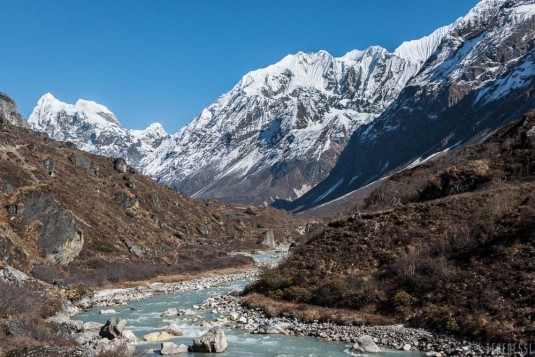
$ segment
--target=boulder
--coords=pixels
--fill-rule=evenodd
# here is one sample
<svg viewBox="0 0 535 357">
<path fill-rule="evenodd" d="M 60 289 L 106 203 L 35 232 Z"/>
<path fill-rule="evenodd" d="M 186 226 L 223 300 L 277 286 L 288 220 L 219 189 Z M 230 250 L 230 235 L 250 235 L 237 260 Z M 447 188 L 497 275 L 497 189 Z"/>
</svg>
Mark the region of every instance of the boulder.
<svg viewBox="0 0 535 357">
<path fill-rule="evenodd" d="M 178 315 L 179 313 L 177 309 L 175 308 L 169 308 L 169 309 L 165 311 L 165 312 L 161 314 L 161 317 L 173 317 Z"/>
<path fill-rule="evenodd" d="M 131 253 L 138 257 L 142 257 L 144 254 L 143 249 L 139 246 L 133 243 L 130 238 L 124 236 L 123 241 Z"/>
<path fill-rule="evenodd" d="M 83 324 L 83 328 L 82 329 L 83 331 L 87 331 L 100 330 L 100 329 L 102 326 L 100 323 L 92 321 L 91 321 Z"/>
<path fill-rule="evenodd" d="M 98 165 L 97 165 L 93 162 L 84 156 L 79 154 L 74 153 L 69 156 L 69 159 L 75 166 L 80 167 L 92 172 L 96 175 L 98 175 L 99 169 Z"/>
<path fill-rule="evenodd" d="M 104 310 L 100 310 L 100 314 L 102 315 L 115 314 L 117 313 L 116 310 L 112 309 L 102 309 Z"/>
<path fill-rule="evenodd" d="M 121 337 L 125 339 L 127 341 L 132 343 L 136 343 L 140 341 L 138 339 L 132 331 L 128 330 L 123 330 L 121 333 Z"/>
<path fill-rule="evenodd" d="M 29 330 L 27 325 L 19 321 L 13 320 L 9 320 L 5 325 L 6 336 L 21 337 L 31 337 L 31 331 Z"/>
<path fill-rule="evenodd" d="M 114 160 L 114 169 L 119 172 L 122 173 L 126 173 L 126 172 L 128 168 L 127 164 L 125 160 L 121 158 L 118 158 Z"/>
<path fill-rule="evenodd" d="M 7 182 L 5 181 L 0 181 L 0 191 L 1 191 L 7 194 L 11 193 L 13 190 L 13 186 Z"/>
<path fill-rule="evenodd" d="M 174 336 L 181 336 L 184 334 L 176 324 L 171 324 L 164 328 L 164 331 Z"/>
<path fill-rule="evenodd" d="M 53 159 L 51 158 L 47 158 L 47 159 L 43 161 L 43 166 L 48 174 L 53 177 L 55 168 L 55 163 Z"/>
<path fill-rule="evenodd" d="M 112 340 L 120 336 L 125 328 L 127 321 L 121 318 L 113 318 L 108 320 L 104 326 L 100 329 L 99 335 L 105 338 Z"/>
<path fill-rule="evenodd" d="M 182 353 L 187 353 L 188 351 L 188 346 L 184 345 L 185 344 L 176 345 L 175 343 L 169 342 L 165 342 L 161 344 L 160 354 L 162 355 L 166 355 Z"/>
<path fill-rule="evenodd" d="M 154 332 L 143 336 L 143 339 L 148 342 L 154 342 L 166 340 L 177 337 L 165 331 L 160 331 L 162 332 Z"/>
<path fill-rule="evenodd" d="M 208 227 L 204 226 L 201 226 L 197 228 L 198 232 L 204 236 L 207 236 L 209 234 L 209 230 Z"/>
<path fill-rule="evenodd" d="M 63 207 L 59 202 L 55 200 L 51 192 L 47 191 L 34 191 L 25 197 L 23 205 L 24 209 L 22 213 L 25 227 L 30 227 L 36 221 L 40 222 L 39 236 L 37 243 L 39 247 L 44 253 L 46 259 L 53 263 L 63 265 L 68 265 L 80 252 L 84 243 L 84 238 L 83 233 L 77 226 L 75 218 L 71 212 Z M 20 214 L 20 204 L 17 204 L 17 214 Z"/>
<path fill-rule="evenodd" d="M 111 341 L 104 339 L 100 340 L 96 347 L 96 356 L 111 355 L 118 356 L 118 355 L 127 357 L 130 356 L 134 356 L 136 353 L 136 347 L 124 340 L 118 339 Z"/>
<path fill-rule="evenodd" d="M 373 340 L 371 336 L 367 335 L 363 335 L 358 337 L 356 342 L 355 343 L 352 348 L 353 352 L 360 353 L 381 353 L 382 351 L 376 344 Z"/>
<path fill-rule="evenodd" d="M 225 336 L 224 331 L 219 326 L 215 326 L 206 333 L 199 338 L 193 341 L 193 345 L 190 347 L 192 352 L 216 353 L 224 352 L 228 346 Z"/>
</svg>

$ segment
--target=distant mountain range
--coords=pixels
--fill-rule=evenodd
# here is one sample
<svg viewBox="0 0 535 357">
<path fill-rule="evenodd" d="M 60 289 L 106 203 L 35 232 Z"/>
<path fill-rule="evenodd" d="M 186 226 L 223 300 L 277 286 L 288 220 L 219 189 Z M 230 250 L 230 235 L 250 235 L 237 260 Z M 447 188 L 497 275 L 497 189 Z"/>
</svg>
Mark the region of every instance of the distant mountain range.
<svg viewBox="0 0 535 357">
<path fill-rule="evenodd" d="M 130 164 L 159 181 L 193 197 L 256 204 L 272 204 L 290 210 L 303 210 L 340 197 L 401 167 L 472 139 L 482 137 L 535 106 L 533 93 L 535 20 L 534 0 L 483 0 L 465 16 L 419 40 L 405 42 L 392 53 L 381 47 L 371 47 L 364 51 L 352 51 L 337 59 L 324 51 L 289 55 L 274 65 L 246 74 L 235 86 L 174 135 L 168 135 L 157 123 L 142 131 L 125 130 L 108 109 L 93 102 L 79 100 L 75 105 L 63 103 L 48 94 L 41 98 L 29 119 L 31 128 L 46 132 L 55 139 L 72 141 L 81 149 L 104 155 L 124 157 Z"/>
</svg>

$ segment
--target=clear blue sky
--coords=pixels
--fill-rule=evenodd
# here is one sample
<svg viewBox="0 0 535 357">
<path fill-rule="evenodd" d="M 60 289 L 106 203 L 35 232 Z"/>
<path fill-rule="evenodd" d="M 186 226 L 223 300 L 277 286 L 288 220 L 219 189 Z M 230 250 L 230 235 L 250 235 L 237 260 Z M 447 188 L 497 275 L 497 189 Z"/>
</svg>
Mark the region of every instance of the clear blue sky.
<svg viewBox="0 0 535 357">
<path fill-rule="evenodd" d="M 0 36 L 2 51 L 0 58 L 0 90 L 9 94 L 18 102 L 20 111 L 27 118 L 41 94 L 50 92 L 63 101 L 72 102 L 79 98 L 94 100 L 109 107 L 126 128 L 140 129 L 155 121 L 162 123 L 168 132 L 175 132 L 236 83 L 247 72 L 274 63 L 289 53 L 326 50 L 337 57 L 353 49 L 363 49 L 371 45 L 380 45 L 392 50 L 405 40 L 419 38 L 463 15 L 479 1 L 475 0 L 268 0 L 31 0 L 4 0 L 1 5 Z"/>
</svg>

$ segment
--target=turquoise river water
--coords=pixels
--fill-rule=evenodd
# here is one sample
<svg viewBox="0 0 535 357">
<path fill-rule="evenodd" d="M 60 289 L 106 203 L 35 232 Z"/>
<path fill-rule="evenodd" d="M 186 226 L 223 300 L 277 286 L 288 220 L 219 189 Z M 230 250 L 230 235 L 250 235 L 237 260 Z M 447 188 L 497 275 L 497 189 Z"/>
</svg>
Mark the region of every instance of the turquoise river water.
<svg viewBox="0 0 535 357">
<path fill-rule="evenodd" d="M 127 306 L 113 307 L 118 313 L 112 317 L 121 317 L 127 319 L 127 328 L 141 339 L 143 335 L 163 329 L 167 325 L 171 323 L 178 324 L 185 335 L 168 340 L 177 344 L 191 344 L 193 339 L 199 337 L 208 330 L 191 321 L 191 315 L 179 316 L 171 318 L 162 318 L 160 314 L 170 308 L 189 309 L 194 305 L 198 305 L 211 296 L 222 295 L 231 290 L 243 288 L 250 281 L 245 279 L 199 291 L 191 291 L 153 297 L 135 301 L 129 301 Z M 226 357 L 256 356 L 269 357 L 321 357 L 326 356 L 339 357 L 355 356 L 351 351 L 351 345 L 343 342 L 331 342 L 309 337 L 302 337 L 279 335 L 261 335 L 244 333 L 224 327 L 229 347 L 227 351 L 218 355 Z M 96 307 L 74 317 L 84 322 L 95 321 L 103 324 L 111 317 L 99 314 L 102 307 Z M 139 351 L 147 351 L 146 356 L 153 356 L 158 355 L 160 343 L 139 342 L 138 347 Z M 274 262 L 278 257 L 277 253 L 262 253 L 253 255 L 256 261 L 263 262 Z M 415 352 L 387 351 L 375 356 L 390 356 L 405 357 L 421 355 Z M 206 321 L 214 321 L 220 316 L 214 314 L 210 311 L 195 311 L 195 315 L 202 315 Z M 200 356 L 205 355 L 200 353 L 188 353 L 181 356 Z"/>
</svg>

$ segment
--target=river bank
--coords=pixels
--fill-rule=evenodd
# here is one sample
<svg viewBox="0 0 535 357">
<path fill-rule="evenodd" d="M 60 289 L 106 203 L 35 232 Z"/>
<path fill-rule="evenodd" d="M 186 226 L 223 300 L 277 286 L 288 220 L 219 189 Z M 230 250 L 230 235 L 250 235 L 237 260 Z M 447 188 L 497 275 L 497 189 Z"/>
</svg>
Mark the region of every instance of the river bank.
<svg viewBox="0 0 535 357">
<path fill-rule="evenodd" d="M 92 310 L 96 312 L 99 307 L 120 307 L 119 313 L 126 313 L 132 303 L 141 304 L 146 300 L 160 296 L 164 297 L 185 294 L 190 294 L 211 289 L 208 293 L 209 297 L 193 304 L 187 309 L 182 309 L 179 315 L 186 315 L 180 320 L 193 323 L 204 329 L 220 324 L 228 331 L 236 331 L 251 336 L 255 335 L 311 337 L 326 341 L 341 342 L 346 344 L 354 343 L 359 336 L 370 335 L 377 344 L 400 351 L 423 351 L 429 356 L 464 355 L 468 356 L 479 355 L 485 351 L 483 347 L 442 335 L 438 335 L 422 329 L 407 328 L 401 325 L 381 326 L 359 326 L 317 322 L 307 323 L 298 320 L 281 317 L 269 318 L 259 309 L 251 309 L 241 304 L 239 294 L 245 285 L 258 275 L 260 269 L 252 269 L 245 272 L 203 277 L 185 281 L 170 283 L 155 282 L 129 288 L 108 289 L 95 292 L 92 296 L 87 296 L 77 301 L 67 310 L 67 314 L 60 317 L 55 317 L 55 321 L 64 325 L 74 326 L 80 345 L 99 351 L 110 344 L 101 340 L 98 335 L 98 323 L 83 322 L 71 319 L 82 311 Z M 145 347 L 137 338 L 124 341 L 137 349 Z M 234 290 L 215 295 L 211 292 L 221 292 L 223 286 L 233 286 Z M 179 322 L 172 319 L 164 319 L 158 324 Z M 273 258 L 266 259 L 265 255 L 258 260 L 273 263 Z M 151 314 L 159 316 L 166 312 L 162 310 Z M 113 317 L 118 312 L 112 311 L 109 317 Z M 157 330 L 165 328 L 161 326 Z"/>
</svg>

